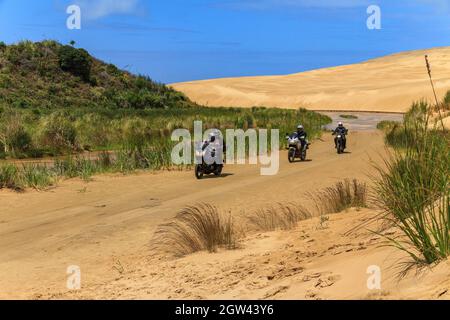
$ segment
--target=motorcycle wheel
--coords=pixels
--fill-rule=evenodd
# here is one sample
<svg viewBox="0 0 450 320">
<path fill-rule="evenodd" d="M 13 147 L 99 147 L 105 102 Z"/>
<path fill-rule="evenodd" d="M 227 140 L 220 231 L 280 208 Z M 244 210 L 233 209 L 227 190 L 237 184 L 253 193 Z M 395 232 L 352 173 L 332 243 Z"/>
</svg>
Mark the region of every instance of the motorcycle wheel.
<svg viewBox="0 0 450 320">
<path fill-rule="evenodd" d="M 221 176 L 223 169 L 223 167 L 222 166 L 218 166 L 214 173 L 215 176 Z"/>
<path fill-rule="evenodd" d="M 303 151 L 301 155 L 301 161 L 306 161 L 307 154 L 306 151 Z"/>
<path fill-rule="evenodd" d="M 290 163 L 296 162 L 295 161 L 295 151 L 294 149 L 290 149 L 288 155 L 288 159 Z"/>
<path fill-rule="evenodd" d="M 200 180 L 201 179 L 202 179 L 204 174 L 202 169 L 200 165 L 196 165 L 195 168 L 195 174 L 196 178 Z"/>
</svg>

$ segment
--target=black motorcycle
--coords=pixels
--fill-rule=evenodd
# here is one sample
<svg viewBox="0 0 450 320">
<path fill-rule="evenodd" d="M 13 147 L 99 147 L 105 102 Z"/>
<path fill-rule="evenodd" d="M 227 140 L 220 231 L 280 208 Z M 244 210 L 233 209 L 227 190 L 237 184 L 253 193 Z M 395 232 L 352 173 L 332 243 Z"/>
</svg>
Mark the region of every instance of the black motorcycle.
<svg viewBox="0 0 450 320">
<path fill-rule="evenodd" d="M 195 175 L 197 179 L 202 179 L 204 175 L 208 175 L 213 174 L 216 176 L 221 176 L 223 169 L 224 165 L 223 164 L 219 164 L 215 162 L 211 164 L 209 164 L 206 160 L 205 162 L 205 157 L 209 151 L 210 153 L 210 159 L 214 159 L 216 154 L 216 149 L 212 149 L 206 148 L 205 150 L 199 151 L 196 152 L 196 156 L 198 160 L 198 164 L 196 164 L 195 169 Z"/>
<path fill-rule="evenodd" d="M 336 133 L 336 145 L 337 153 L 339 154 L 343 154 L 346 148 L 346 136 L 348 132 L 348 131 L 344 133 Z"/>
</svg>

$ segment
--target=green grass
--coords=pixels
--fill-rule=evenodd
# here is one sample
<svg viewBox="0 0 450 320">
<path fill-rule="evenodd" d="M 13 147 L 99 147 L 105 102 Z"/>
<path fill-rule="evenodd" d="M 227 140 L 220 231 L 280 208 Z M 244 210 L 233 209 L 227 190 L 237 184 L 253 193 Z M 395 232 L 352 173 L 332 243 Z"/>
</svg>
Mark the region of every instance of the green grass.
<svg viewBox="0 0 450 320">
<path fill-rule="evenodd" d="M 449 240 L 450 222 L 449 202 L 450 152 L 450 137 L 448 133 L 429 126 L 429 107 L 424 103 L 413 104 L 413 106 L 406 116 L 403 124 L 395 129 L 388 132 L 386 140 L 395 150 L 382 166 L 377 167 L 380 175 L 375 181 L 378 203 L 386 212 L 386 220 L 402 232 L 402 237 L 394 239 L 390 238 L 392 244 L 409 254 L 414 264 L 432 264 L 448 257 L 450 244 Z"/>
<path fill-rule="evenodd" d="M 6 188 L 15 190 L 19 190 L 23 189 L 23 182 L 20 176 L 19 171 L 17 167 L 11 164 L 4 164 L 0 165 L 0 189 Z"/>
<path fill-rule="evenodd" d="M 27 188 L 32 188 L 38 190 L 43 190 L 55 184 L 57 180 L 57 175 L 55 171 L 44 166 L 34 165 L 28 165 L 18 166 L 11 164 L 0 164 L 0 189 L 5 188 L 17 191 L 21 191 Z"/>
<path fill-rule="evenodd" d="M 392 129 L 397 126 L 400 126 L 401 124 L 400 122 L 388 120 L 383 120 L 377 124 L 377 129 L 384 131 L 387 131 Z"/>
<path fill-rule="evenodd" d="M 298 124 L 302 123 L 312 138 L 320 137 L 323 126 L 331 122 L 330 118 L 311 111 L 303 110 L 285 110 L 266 108 L 254 108 L 250 109 L 236 108 L 216 108 L 195 107 L 167 110 L 84 110 L 78 109 L 48 112 L 42 112 L 37 115 L 29 110 L 15 110 L 8 108 L 0 109 L 0 137 L 16 137 L 19 131 L 22 138 L 5 140 L 3 151 L 7 145 L 5 157 L 15 158 L 19 153 L 23 157 L 50 156 L 69 154 L 82 151 L 128 150 L 165 147 L 171 143 L 170 138 L 173 130 L 183 128 L 193 131 L 194 121 L 202 121 L 205 130 L 214 128 L 222 130 L 231 129 L 279 129 L 281 146 L 285 143 L 284 135 L 288 132 L 293 132 Z M 21 128 L 12 125 L 20 122 Z M 2 143 L 0 138 L 0 149 Z"/>
<path fill-rule="evenodd" d="M 350 115 L 342 114 L 344 115 L 340 115 L 340 118 L 352 120 L 354 120 L 358 119 L 358 117 L 354 115 Z"/>
</svg>

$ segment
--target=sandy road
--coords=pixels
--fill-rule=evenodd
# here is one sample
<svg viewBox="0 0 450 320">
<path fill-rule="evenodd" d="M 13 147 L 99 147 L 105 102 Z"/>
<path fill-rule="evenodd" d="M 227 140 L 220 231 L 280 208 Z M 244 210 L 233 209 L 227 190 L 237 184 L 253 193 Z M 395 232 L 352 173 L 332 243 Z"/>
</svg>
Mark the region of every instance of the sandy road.
<svg viewBox="0 0 450 320">
<path fill-rule="evenodd" d="M 111 269 L 126 257 L 148 252 L 148 245 L 156 226 L 172 217 L 183 207 L 200 202 L 213 203 L 222 210 L 228 210 L 235 214 L 252 211 L 259 207 L 276 202 L 306 200 L 305 192 L 328 186 L 337 181 L 347 178 L 355 178 L 366 180 L 372 171 L 370 161 L 379 159 L 384 150 L 382 135 L 374 131 L 352 133 L 350 137 L 348 154 L 338 156 L 332 146 L 332 137 L 326 133 L 322 141 L 316 141 L 310 150 L 308 162 L 289 164 L 285 152 L 281 154 L 281 165 L 279 174 L 275 176 L 260 176 L 259 166 L 226 166 L 226 177 L 196 181 L 192 172 L 168 172 L 127 176 L 99 176 L 89 183 L 74 180 L 62 182 L 56 189 L 45 192 L 28 192 L 21 194 L 0 190 L 0 298 L 31 298 L 44 291 L 60 291 L 66 289 L 66 270 L 69 265 L 81 266 L 84 282 L 95 281 L 109 276 Z"/>
</svg>

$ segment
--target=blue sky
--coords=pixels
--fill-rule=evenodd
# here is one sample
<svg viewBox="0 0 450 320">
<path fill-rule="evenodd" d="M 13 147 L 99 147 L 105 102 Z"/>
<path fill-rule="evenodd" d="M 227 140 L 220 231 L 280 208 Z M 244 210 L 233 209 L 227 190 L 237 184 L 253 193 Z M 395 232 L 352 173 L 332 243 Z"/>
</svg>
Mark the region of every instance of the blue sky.
<svg viewBox="0 0 450 320">
<path fill-rule="evenodd" d="M 99 58 L 135 73 L 144 74 L 164 83 L 222 77 L 281 74 L 293 73 L 323 67 L 352 63 L 400 51 L 450 45 L 450 0 L 221 0 L 7 0 L 0 0 L 0 40 L 9 43 L 25 40 L 55 39 L 63 43 L 75 40 L 78 46 L 85 48 Z M 82 30 L 68 30 L 66 26 L 66 7 L 71 4 L 80 5 L 82 12 Z M 369 30 L 366 25 L 368 5 L 380 5 L 382 16 L 382 30 Z"/>
</svg>

